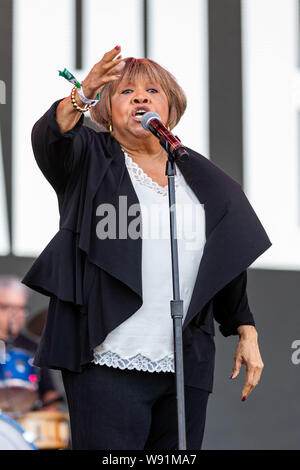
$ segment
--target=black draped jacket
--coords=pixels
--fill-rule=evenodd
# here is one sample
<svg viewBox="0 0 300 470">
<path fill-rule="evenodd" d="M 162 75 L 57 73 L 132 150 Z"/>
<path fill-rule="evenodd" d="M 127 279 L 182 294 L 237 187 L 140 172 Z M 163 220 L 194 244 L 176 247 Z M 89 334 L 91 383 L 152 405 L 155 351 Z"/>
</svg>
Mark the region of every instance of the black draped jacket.
<svg viewBox="0 0 300 470">
<path fill-rule="evenodd" d="M 118 142 L 106 132 L 97 132 L 83 125 L 83 115 L 72 130 L 62 134 L 55 118 L 59 99 L 50 108 L 34 125 L 32 133 L 32 144 L 35 158 L 39 167 L 56 192 L 60 217 L 59 230 L 36 260 L 23 279 L 23 283 L 35 290 L 50 297 L 47 319 L 41 341 L 34 361 L 37 366 L 81 372 L 84 366 L 93 359 L 93 348 L 100 344 L 111 331 L 127 319 L 142 306 L 143 299 L 141 269 L 142 239 L 99 239 L 95 236 L 97 219 L 96 210 L 98 202 L 111 204 L 115 207 L 118 221 L 119 196 L 127 196 L 128 207 L 139 202 L 126 167 L 123 153 Z M 246 288 L 247 280 L 247 268 L 272 245 L 263 227 L 239 184 L 209 160 L 190 149 L 190 157 L 184 162 L 176 162 L 187 183 L 204 206 L 206 227 L 206 241 L 192 296 L 183 325 L 184 381 L 189 385 L 212 391 L 215 353 L 214 334 L 214 318 L 219 324 L 219 329 L 224 336 L 237 334 L 238 325 L 255 325 L 248 303 Z M 128 216 L 128 226 L 133 217 Z"/>
</svg>

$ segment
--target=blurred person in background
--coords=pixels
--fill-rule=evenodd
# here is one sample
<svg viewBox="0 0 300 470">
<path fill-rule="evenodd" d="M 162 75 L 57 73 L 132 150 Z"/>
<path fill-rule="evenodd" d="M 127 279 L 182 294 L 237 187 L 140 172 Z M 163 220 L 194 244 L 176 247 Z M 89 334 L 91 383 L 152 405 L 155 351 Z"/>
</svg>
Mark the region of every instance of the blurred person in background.
<svg viewBox="0 0 300 470">
<path fill-rule="evenodd" d="M 28 288 L 21 283 L 18 277 L 11 275 L 2 275 L 0 278 L 0 340 L 4 341 L 7 349 L 20 349 L 26 351 L 33 358 L 38 345 L 31 339 L 22 332 L 26 321 L 26 317 L 28 294 Z M 39 398 L 43 404 L 45 404 L 61 397 L 56 390 L 49 370 L 42 367 L 39 371 Z M 58 401 L 43 407 L 43 410 L 56 411 L 60 405 Z"/>
</svg>

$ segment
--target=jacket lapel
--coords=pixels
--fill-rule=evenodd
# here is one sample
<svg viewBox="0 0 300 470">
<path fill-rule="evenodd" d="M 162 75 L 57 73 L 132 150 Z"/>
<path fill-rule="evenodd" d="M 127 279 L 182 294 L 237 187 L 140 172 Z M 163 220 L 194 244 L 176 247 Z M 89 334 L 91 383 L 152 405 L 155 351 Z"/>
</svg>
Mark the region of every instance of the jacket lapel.
<svg viewBox="0 0 300 470">
<path fill-rule="evenodd" d="M 107 153 L 105 161 L 99 159 L 95 162 L 90 163 L 86 197 L 80 231 L 79 247 L 87 253 L 90 261 L 127 286 L 138 296 L 137 301 L 139 305 L 142 298 L 142 276 L 141 272 L 142 250 L 142 241 L 140 237 L 136 239 L 131 238 L 126 235 L 128 228 L 127 224 L 138 217 L 138 213 L 132 216 L 127 215 L 128 209 L 135 204 L 139 207 L 139 202 L 126 167 L 123 153 L 118 142 L 107 134 L 102 133 L 101 138 L 107 139 L 104 148 Z M 102 203 L 115 210 L 115 216 L 111 220 L 115 227 L 115 238 L 108 237 L 100 240 L 97 235 L 97 225 L 106 215 L 101 217 L 97 210 Z M 126 220 L 126 228 L 124 222 Z"/>
<path fill-rule="evenodd" d="M 184 330 L 188 324 L 201 310 L 214 295 L 235 277 L 250 266 L 266 249 L 270 247 L 271 243 L 262 225 L 239 184 L 206 158 L 190 150 L 190 159 L 186 162 L 177 162 L 184 177 L 202 204 L 204 202 L 206 225 L 206 241 L 189 307 L 183 325 Z"/>
<path fill-rule="evenodd" d="M 205 226 L 206 242 L 204 248 L 188 310 L 183 325 L 183 330 L 214 294 L 219 290 L 217 280 L 215 273 L 219 271 L 219 267 L 224 265 L 222 258 L 216 257 L 216 251 L 219 237 L 211 235 L 222 232 L 219 227 L 227 212 L 227 202 L 226 197 L 222 194 L 221 187 L 215 186 L 207 173 L 208 167 L 206 158 L 200 155 L 195 156 L 194 152 L 190 151 L 189 159 L 183 162 L 179 161 L 176 162 L 186 181 L 202 204 L 204 204 L 205 214 Z M 231 273 L 224 274 L 225 277 Z"/>
</svg>

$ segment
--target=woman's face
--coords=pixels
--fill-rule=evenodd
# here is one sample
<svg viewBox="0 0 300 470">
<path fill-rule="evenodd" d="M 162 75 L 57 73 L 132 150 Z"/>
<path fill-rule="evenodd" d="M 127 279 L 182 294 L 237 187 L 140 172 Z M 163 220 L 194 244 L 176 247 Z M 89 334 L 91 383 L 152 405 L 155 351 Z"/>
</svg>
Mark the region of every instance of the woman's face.
<svg viewBox="0 0 300 470">
<path fill-rule="evenodd" d="M 142 115 L 143 111 L 147 112 L 152 111 L 159 114 L 163 123 L 166 124 L 168 120 L 169 109 L 169 105 L 167 97 L 160 85 L 146 78 L 136 78 L 135 83 L 130 83 L 124 79 L 120 82 L 115 93 L 111 98 L 111 110 L 113 133 L 114 137 L 119 140 L 150 137 L 151 135 L 148 131 L 144 130 L 141 124 Z"/>
</svg>

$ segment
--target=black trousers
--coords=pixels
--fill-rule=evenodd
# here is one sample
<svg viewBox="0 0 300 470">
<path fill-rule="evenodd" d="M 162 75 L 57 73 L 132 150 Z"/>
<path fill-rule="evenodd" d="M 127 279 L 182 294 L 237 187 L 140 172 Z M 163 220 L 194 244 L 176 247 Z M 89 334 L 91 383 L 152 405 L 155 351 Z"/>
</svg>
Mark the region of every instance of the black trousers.
<svg viewBox="0 0 300 470">
<path fill-rule="evenodd" d="M 73 450 L 177 450 L 178 446 L 177 409 L 175 374 L 171 372 L 146 372 L 135 370 L 123 370 L 103 365 L 96 365 L 91 363 L 79 374 L 64 370 L 62 376 L 68 402 Z M 194 387 L 185 386 L 187 450 L 201 450 L 209 392 Z"/>
</svg>

